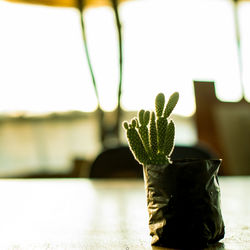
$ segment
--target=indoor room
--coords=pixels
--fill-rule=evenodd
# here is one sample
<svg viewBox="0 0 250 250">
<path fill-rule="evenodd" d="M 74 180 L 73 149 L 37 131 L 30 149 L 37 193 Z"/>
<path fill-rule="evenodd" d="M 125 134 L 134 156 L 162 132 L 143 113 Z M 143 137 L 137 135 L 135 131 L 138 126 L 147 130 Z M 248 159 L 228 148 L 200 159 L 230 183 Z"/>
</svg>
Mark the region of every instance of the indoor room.
<svg viewBox="0 0 250 250">
<path fill-rule="evenodd" d="M 0 231 L 4 239 L 0 244 L 0 249 L 154 249 L 179 249 L 188 246 L 210 249 L 250 249 L 250 202 L 248 194 L 250 190 L 250 62 L 250 1 L 242 0 L 0 0 L 0 185 L 2 192 L 2 202 L 0 212 Z M 172 210 L 172 204 L 183 204 L 161 220 L 162 213 Z M 193 224 L 187 219 L 182 219 L 184 224 L 178 224 L 181 216 L 192 219 Z M 192 197 L 178 202 L 176 197 L 188 197 L 188 193 Z M 169 218 L 173 218 L 178 214 L 177 222 L 169 222 Z M 203 192 L 207 192 L 204 198 L 206 205 L 201 204 Z M 198 234 L 202 231 L 204 236 L 200 241 Z M 177 225 L 175 229 L 169 228 L 172 224 Z M 158 200 L 152 198 L 159 195 Z"/>
</svg>

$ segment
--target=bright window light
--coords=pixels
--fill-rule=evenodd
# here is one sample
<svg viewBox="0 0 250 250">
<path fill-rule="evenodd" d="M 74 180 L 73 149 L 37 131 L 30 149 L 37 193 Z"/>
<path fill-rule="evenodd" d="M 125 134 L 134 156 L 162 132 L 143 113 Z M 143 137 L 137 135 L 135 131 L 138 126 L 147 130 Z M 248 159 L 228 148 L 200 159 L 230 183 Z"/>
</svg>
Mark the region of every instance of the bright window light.
<svg viewBox="0 0 250 250">
<path fill-rule="evenodd" d="M 0 66 L 1 70 L 0 79 L 1 84 L 0 99 L 0 111 L 5 112 L 24 111 L 40 113 L 58 111 L 78 110 L 91 111 L 95 109 L 97 104 L 89 73 L 82 42 L 79 15 L 75 9 L 65 8 L 53 8 L 30 5 L 12 4 L 2 1 L 0 3 L 0 31 L 1 35 L 0 48 Z"/>
<path fill-rule="evenodd" d="M 224 0 L 188 0 L 177 0 L 173 1 L 161 0 L 146 0 L 142 1 L 130 2 L 122 4 L 121 12 L 124 24 L 125 61 L 123 97 L 123 106 L 128 110 L 137 108 L 142 105 L 146 108 L 152 108 L 154 99 L 151 97 L 160 91 L 169 94 L 176 90 L 180 92 L 181 98 L 175 112 L 184 115 L 190 115 L 194 112 L 195 108 L 193 88 L 193 80 L 212 80 L 216 81 L 217 94 L 220 99 L 225 100 L 238 100 L 241 96 L 241 91 L 239 81 L 239 74 L 236 43 L 234 29 L 232 2 Z"/>
<path fill-rule="evenodd" d="M 239 15 L 240 19 L 241 35 L 242 58 L 243 66 L 243 81 L 245 93 L 245 96 L 249 102 L 250 100 L 250 74 L 249 70 L 250 66 L 250 31 L 249 27 L 250 19 L 250 3 L 248 2 L 243 2 L 239 4 Z"/>
<path fill-rule="evenodd" d="M 241 99 L 242 93 L 240 81 L 236 42 L 233 17 L 233 6 L 230 0 L 174 0 L 144 0 L 142 1 L 128 1 L 119 6 L 123 26 L 124 52 L 124 64 L 122 106 L 125 110 L 152 109 L 155 95 L 161 91 L 167 96 L 174 91 L 179 91 L 181 96 L 175 112 L 181 115 L 191 115 L 195 110 L 193 80 L 212 80 L 216 82 L 217 97 L 222 100 L 233 101 Z M 0 1 L 0 30 L 1 34 L 0 49 L 1 86 L 0 97 L 0 112 L 13 112 L 20 111 L 41 113 L 47 112 L 77 110 L 86 111 L 92 111 L 96 109 L 97 103 L 87 63 L 82 40 L 79 14 L 75 8 L 54 8 L 29 5 L 11 4 L 7 2 Z M 84 15 L 86 22 L 86 31 L 90 54 L 100 96 L 101 105 L 104 110 L 111 111 L 117 106 L 118 70 L 118 53 L 117 34 L 114 19 L 113 11 L 107 7 L 86 9 Z M 241 30 L 245 32 L 243 47 L 245 52 L 250 37 L 247 32 L 247 26 L 243 25 Z M 249 13 L 247 8 L 241 11 L 242 19 L 247 25 Z M 245 68 L 250 63 L 248 51 L 244 58 Z M 250 77 L 245 71 L 244 79 L 247 83 Z M 250 89 L 245 85 L 249 97 Z"/>
<path fill-rule="evenodd" d="M 86 32 L 90 54 L 92 64 L 96 80 L 96 82 L 100 98 L 100 104 L 102 108 L 107 111 L 111 111 L 116 108 L 117 104 L 117 96 L 119 76 L 118 73 L 119 66 L 118 57 L 118 50 L 117 33 L 115 25 L 115 21 L 112 9 L 108 7 L 103 7 L 101 8 L 93 8 L 87 9 L 84 13 L 85 20 L 86 24 Z"/>
</svg>

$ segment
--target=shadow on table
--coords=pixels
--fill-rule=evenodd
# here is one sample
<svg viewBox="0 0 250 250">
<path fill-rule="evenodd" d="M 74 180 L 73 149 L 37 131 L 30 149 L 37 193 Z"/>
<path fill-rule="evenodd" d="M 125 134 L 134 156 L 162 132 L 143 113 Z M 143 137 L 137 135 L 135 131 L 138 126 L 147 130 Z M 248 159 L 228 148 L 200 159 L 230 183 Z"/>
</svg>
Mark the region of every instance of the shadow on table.
<svg viewBox="0 0 250 250">
<path fill-rule="evenodd" d="M 169 248 L 154 246 L 152 246 L 152 250 L 186 250 L 184 249 L 189 250 L 225 250 L 224 243 L 218 242 L 218 243 L 208 246 L 210 247 L 204 248 L 196 248 L 194 247 L 182 249 Z"/>
</svg>

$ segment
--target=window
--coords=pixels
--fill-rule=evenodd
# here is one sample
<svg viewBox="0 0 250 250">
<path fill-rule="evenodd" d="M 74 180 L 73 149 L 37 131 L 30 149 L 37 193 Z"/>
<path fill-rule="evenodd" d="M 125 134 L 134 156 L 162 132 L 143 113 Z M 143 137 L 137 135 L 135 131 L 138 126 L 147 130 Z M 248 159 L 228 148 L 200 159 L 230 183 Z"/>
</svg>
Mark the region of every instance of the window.
<svg viewBox="0 0 250 250">
<path fill-rule="evenodd" d="M 250 100 L 250 74 L 249 70 L 250 66 L 250 32 L 249 28 L 250 16 L 250 3 L 248 2 L 242 2 L 240 3 L 239 4 L 239 15 L 240 19 L 239 21 L 241 30 L 241 43 L 242 53 L 243 77 L 243 81 L 246 99 Z"/>
<path fill-rule="evenodd" d="M 233 15 L 233 6 L 231 1 L 225 0 L 178 0 L 174 1 L 164 0 L 140 0 L 126 2 L 119 6 L 123 25 L 124 49 L 124 67 L 122 105 L 125 110 L 136 110 L 140 107 L 152 108 L 154 97 L 159 91 L 163 91 L 166 95 L 176 90 L 180 91 L 181 97 L 180 102 L 176 110 L 177 114 L 190 115 L 195 111 L 194 95 L 192 84 L 192 80 L 215 80 L 218 97 L 223 100 L 238 100 L 242 97 Z M 31 5 L 13 4 L 1 1 L 0 6 L 0 67 L 1 71 L 0 112 L 34 112 L 38 113 L 73 110 L 90 111 L 95 110 L 97 104 L 83 48 L 78 11 L 72 8 L 56 8 Z M 95 73 L 103 109 L 110 110 L 115 109 L 118 78 L 118 65 L 116 33 L 113 12 L 109 7 L 95 8 L 85 10 L 86 29 L 92 63 Z M 243 50 L 247 51 L 249 36 L 247 26 L 249 13 L 249 5 L 241 4 L 240 12 L 243 42 Z M 249 98 L 250 90 L 247 84 L 249 76 L 246 70 L 244 71 L 245 89 Z M 250 58 L 249 53 L 245 52 L 243 57 L 244 69 L 248 66 Z"/>
<path fill-rule="evenodd" d="M 1 35 L 0 44 L 0 66 L 1 70 L 0 79 L 1 84 L 0 99 L 0 112 L 24 111 L 40 113 L 55 111 L 76 110 L 93 111 L 96 107 L 96 102 L 83 49 L 79 18 L 77 11 L 73 9 L 61 8 L 53 8 L 30 5 L 12 4 L 0 1 L 0 31 Z"/>
<path fill-rule="evenodd" d="M 124 93 L 123 104 L 128 109 L 134 109 L 142 103 L 152 105 L 153 98 L 151 96 L 160 90 L 166 93 L 178 90 L 181 96 L 180 101 L 176 111 L 180 114 L 191 115 L 195 108 L 192 81 L 195 79 L 216 81 L 217 93 L 219 98 L 225 100 L 236 100 L 241 98 L 241 94 L 236 42 L 233 18 L 233 7 L 230 1 L 217 0 L 213 1 L 207 0 L 191 0 L 187 1 L 183 0 L 172 1 L 158 0 L 156 1 L 141 1 L 131 2 L 123 6 L 122 11 L 125 24 L 125 52 L 127 56 L 125 61 L 124 86 Z M 143 93 L 137 99 L 137 92 L 143 89 Z M 135 100 L 134 104 L 129 100 Z"/>
</svg>

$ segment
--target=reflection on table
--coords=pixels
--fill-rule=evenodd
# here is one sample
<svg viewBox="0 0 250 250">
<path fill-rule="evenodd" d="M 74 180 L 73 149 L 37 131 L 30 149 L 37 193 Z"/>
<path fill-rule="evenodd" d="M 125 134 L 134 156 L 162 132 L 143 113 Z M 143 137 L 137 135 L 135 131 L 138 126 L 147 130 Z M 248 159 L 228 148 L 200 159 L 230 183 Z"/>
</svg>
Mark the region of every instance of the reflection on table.
<svg viewBox="0 0 250 250">
<path fill-rule="evenodd" d="M 151 239 L 149 235 L 148 224 L 148 217 L 143 180 L 100 180 L 78 179 L 31 179 L 15 180 L 0 180 L 1 199 L 0 214 L 0 249 L 108 249 L 122 249 L 126 250 L 139 249 L 164 249 L 157 247 L 152 247 L 150 243 Z M 226 228 L 226 235 L 222 242 L 208 249 L 250 249 L 250 177 L 220 177 L 222 201 L 222 210 Z"/>
</svg>

